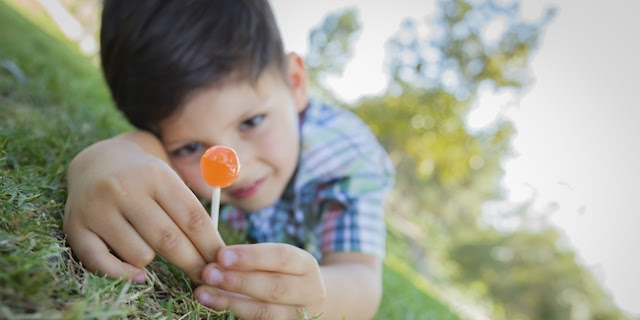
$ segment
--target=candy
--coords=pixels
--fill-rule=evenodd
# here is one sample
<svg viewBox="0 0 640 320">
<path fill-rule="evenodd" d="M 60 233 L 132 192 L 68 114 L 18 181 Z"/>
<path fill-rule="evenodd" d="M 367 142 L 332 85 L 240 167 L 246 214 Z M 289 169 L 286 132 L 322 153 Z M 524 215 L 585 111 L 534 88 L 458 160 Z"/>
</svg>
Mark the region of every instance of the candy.
<svg viewBox="0 0 640 320">
<path fill-rule="evenodd" d="M 211 206 L 211 216 L 215 227 L 217 230 L 218 223 L 221 188 L 227 187 L 234 183 L 239 174 L 240 166 L 237 155 L 233 149 L 223 146 L 213 146 L 206 150 L 201 159 L 200 165 L 203 177 L 206 182 L 213 187 Z"/>
<path fill-rule="evenodd" d="M 211 146 L 203 155 L 200 164 L 203 177 L 206 182 L 210 185 L 217 188 L 224 188 L 230 186 L 238 178 L 240 167 L 238 157 L 234 150 L 228 147 L 222 146 Z"/>
</svg>

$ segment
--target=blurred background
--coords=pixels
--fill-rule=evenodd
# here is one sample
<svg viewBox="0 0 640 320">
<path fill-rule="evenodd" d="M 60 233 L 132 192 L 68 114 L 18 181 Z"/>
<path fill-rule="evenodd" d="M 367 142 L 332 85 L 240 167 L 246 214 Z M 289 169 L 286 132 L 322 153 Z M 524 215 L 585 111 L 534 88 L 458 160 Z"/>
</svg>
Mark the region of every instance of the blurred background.
<svg viewBox="0 0 640 320">
<path fill-rule="evenodd" d="M 466 319 L 640 319 L 639 203 L 635 198 L 640 159 L 636 140 L 639 134 L 637 103 L 640 45 L 636 32 L 640 29 L 638 1 L 437 0 L 355 1 L 271 0 L 287 49 L 301 54 L 306 61 L 314 94 L 358 113 L 371 127 L 392 156 L 399 176 L 387 212 L 389 262 L 412 266 L 414 280 L 426 279 L 435 295 Z M 100 0 L 41 0 L 22 3 L 52 15 L 59 28 L 88 55 L 96 58 Z"/>
<path fill-rule="evenodd" d="M 494 136 L 510 124 L 507 151 L 498 156 L 503 173 L 496 177 L 500 189 L 498 197 L 478 206 L 480 220 L 494 227 L 505 236 L 511 232 L 513 237 L 525 230 L 554 233 L 557 239 L 546 244 L 576 252 L 575 261 L 591 273 L 618 306 L 636 316 L 640 315 L 640 254 L 639 245 L 640 205 L 635 199 L 636 187 L 640 177 L 638 143 L 640 127 L 634 124 L 639 114 L 637 101 L 640 43 L 635 33 L 640 27 L 636 14 L 640 9 L 638 1 L 577 1 L 567 0 L 545 1 L 396 1 L 390 2 L 273 0 L 288 49 L 309 55 L 308 29 L 317 28 L 326 12 L 334 12 L 338 8 L 353 8 L 360 23 L 359 33 L 351 40 L 352 56 L 337 73 L 327 76 L 324 83 L 342 100 L 352 102 L 368 95 L 379 96 L 388 92 L 396 77 L 413 85 L 443 88 L 465 104 L 464 111 L 457 114 L 468 135 L 484 139 L 487 134 Z M 437 171 L 453 165 L 451 158 L 432 166 L 433 146 L 423 142 L 415 151 L 433 179 L 441 178 Z M 441 125 L 442 121 L 427 117 L 418 110 L 412 109 L 417 114 L 403 124 L 419 131 Z M 473 160 L 487 158 L 467 149 L 470 168 L 475 169 Z M 514 252 L 495 246 L 490 253 L 511 257 Z M 489 66 L 502 69 L 503 75 L 490 74 Z M 399 65 L 421 75 L 407 74 L 405 70 L 394 70 Z M 513 250 L 529 251 L 534 248 L 513 246 Z M 438 214 L 447 214 L 445 210 L 432 209 Z M 418 162 L 416 169 L 420 173 L 422 162 Z M 428 98 L 423 108 L 430 108 Z"/>
</svg>

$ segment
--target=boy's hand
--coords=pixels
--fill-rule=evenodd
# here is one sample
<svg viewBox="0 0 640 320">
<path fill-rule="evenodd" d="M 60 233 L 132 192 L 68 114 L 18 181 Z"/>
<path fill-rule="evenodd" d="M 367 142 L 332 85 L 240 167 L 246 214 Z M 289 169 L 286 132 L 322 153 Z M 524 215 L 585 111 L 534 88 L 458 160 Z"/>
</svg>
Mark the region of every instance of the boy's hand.
<svg viewBox="0 0 640 320">
<path fill-rule="evenodd" d="M 258 244 L 228 246 L 218 252 L 218 265 L 208 264 L 203 271 L 202 278 L 206 284 L 198 287 L 193 294 L 203 304 L 218 310 L 233 309 L 236 316 L 243 319 L 298 319 L 298 310 L 307 309 L 309 315 L 313 315 L 323 308 L 326 296 L 326 291 L 317 260 L 309 253 L 299 248 L 290 245 L 277 243 L 262 243 Z"/>
<path fill-rule="evenodd" d="M 216 253 L 224 244 L 203 206 L 174 170 L 165 161 L 164 150 L 155 137 L 138 132 L 125 138 L 121 136 L 94 144 L 76 156 L 68 170 L 68 197 L 65 209 L 64 228 L 68 242 L 81 262 L 91 271 L 98 271 L 113 279 L 127 274 L 128 279 L 137 282 L 145 282 L 144 267 L 154 259 L 156 252 L 185 272 L 193 281 L 201 282 L 200 276 L 205 263 L 216 261 Z"/>
</svg>

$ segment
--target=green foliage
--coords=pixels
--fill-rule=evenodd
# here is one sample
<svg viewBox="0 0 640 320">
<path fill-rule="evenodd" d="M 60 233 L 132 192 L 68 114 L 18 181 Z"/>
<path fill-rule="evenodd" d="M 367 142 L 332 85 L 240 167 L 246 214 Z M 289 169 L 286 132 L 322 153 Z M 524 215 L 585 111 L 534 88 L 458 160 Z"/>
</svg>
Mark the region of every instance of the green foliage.
<svg viewBox="0 0 640 320">
<path fill-rule="evenodd" d="M 412 20 L 406 20 L 398 34 L 388 45 L 392 58 L 389 64 L 390 72 L 394 79 L 395 85 L 401 88 L 413 87 L 442 89 L 452 93 L 460 100 L 473 99 L 479 85 L 485 82 L 493 83 L 496 88 L 509 87 L 520 89 L 527 80 L 527 66 L 532 51 L 536 48 L 541 32 L 554 16 L 556 10 L 549 8 L 539 22 L 528 23 L 518 20 L 519 2 L 499 3 L 495 1 L 485 1 L 473 2 L 462 0 L 447 1 L 441 0 L 436 18 L 429 26 L 433 33 L 439 36 L 422 39 L 417 31 L 417 23 Z M 504 21 L 505 29 L 500 35 L 486 35 L 489 22 Z"/>
<path fill-rule="evenodd" d="M 309 52 L 305 59 L 310 85 L 310 91 L 316 96 L 333 102 L 337 102 L 334 98 L 333 94 L 327 89 L 323 82 L 324 78 L 328 75 L 333 74 L 341 74 L 346 64 L 350 58 L 353 47 L 354 41 L 358 34 L 360 28 L 360 24 L 355 9 L 349 9 L 343 11 L 331 13 L 326 17 L 322 23 L 311 31 L 309 37 Z"/>
<path fill-rule="evenodd" d="M 463 243 L 457 244 L 450 252 L 451 258 L 456 261 L 459 267 L 453 278 L 466 283 L 473 283 L 472 289 L 480 296 L 490 296 L 499 301 L 510 301 L 497 308 L 505 319 L 569 319 L 573 318 L 586 319 L 624 319 L 623 315 L 613 304 L 591 274 L 583 267 L 579 265 L 573 252 L 558 245 L 563 241 L 556 230 L 547 227 L 541 230 L 523 230 L 504 234 L 491 230 L 481 233 Z"/>
<path fill-rule="evenodd" d="M 519 21 L 519 2 L 441 0 L 434 21 L 428 25 L 430 37 L 425 38 L 416 21 L 407 20 L 394 38 L 388 42 L 389 70 L 393 80 L 385 94 L 360 100 L 352 109 L 367 122 L 391 155 L 398 172 L 397 184 L 387 212 L 389 234 L 396 249 L 403 253 L 401 261 L 409 261 L 424 275 L 444 281 L 452 281 L 469 295 L 491 306 L 487 311 L 494 319 L 623 319 L 624 315 L 616 308 L 588 270 L 577 262 L 573 253 L 556 245 L 562 239 L 555 230 L 548 226 L 536 231 L 525 228 L 503 233 L 487 223 L 483 215 L 483 204 L 501 197 L 500 180 L 503 174 L 502 161 L 510 155 L 510 141 L 515 132 L 513 125 L 504 119 L 498 119 L 489 127 L 482 130 L 469 130 L 465 120 L 481 86 L 520 94 L 529 84 L 528 63 L 540 40 L 542 33 L 555 14 L 555 9 L 549 7 L 538 22 Z M 501 20 L 505 29 L 493 35 L 486 32 L 489 24 Z M 500 213 L 510 219 L 529 219 L 519 211 Z M 314 74 L 332 73 L 335 69 L 315 69 Z M 326 32 L 336 32 L 330 28 L 321 28 Z M 341 40 L 351 37 L 342 33 Z"/>
</svg>

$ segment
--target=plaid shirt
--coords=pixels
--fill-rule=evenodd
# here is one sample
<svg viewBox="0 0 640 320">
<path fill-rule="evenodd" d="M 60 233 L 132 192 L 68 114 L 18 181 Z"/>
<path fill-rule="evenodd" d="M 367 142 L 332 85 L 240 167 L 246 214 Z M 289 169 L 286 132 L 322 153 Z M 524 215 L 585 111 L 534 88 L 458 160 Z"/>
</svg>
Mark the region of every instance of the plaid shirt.
<svg viewBox="0 0 640 320">
<path fill-rule="evenodd" d="M 276 242 L 292 244 L 308 251 L 321 261 L 323 253 L 334 252 L 362 252 L 383 258 L 385 254 L 385 227 L 383 213 L 384 199 L 394 183 L 394 170 L 387 154 L 366 125 L 356 116 L 346 109 L 329 106 L 312 99 L 301 117 L 301 153 L 297 169 L 279 200 L 270 206 L 248 214 L 232 206 L 223 207 L 219 218 L 236 229 L 246 233 L 250 242 Z"/>
</svg>

